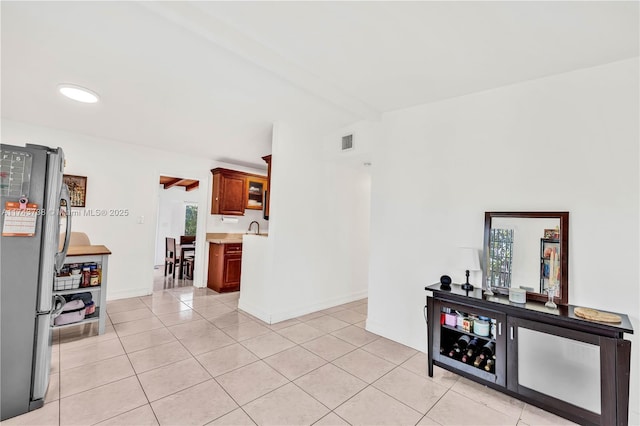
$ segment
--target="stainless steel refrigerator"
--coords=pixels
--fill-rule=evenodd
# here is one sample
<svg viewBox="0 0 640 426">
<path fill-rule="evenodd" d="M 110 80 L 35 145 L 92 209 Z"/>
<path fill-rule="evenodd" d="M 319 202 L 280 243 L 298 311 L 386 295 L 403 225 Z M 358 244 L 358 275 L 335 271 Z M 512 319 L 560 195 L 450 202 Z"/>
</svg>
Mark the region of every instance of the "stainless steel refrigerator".
<svg viewBox="0 0 640 426">
<path fill-rule="evenodd" d="M 0 421 L 42 407 L 48 386 L 52 347 L 53 319 L 62 309 L 65 299 L 53 295 L 54 272 L 62 267 L 69 241 L 64 242 L 63 249 L 59 251 L 59 244 L 61 223 L 66 222 L 64 233 L 67 241 L 70 234 L 71 219 L 68 189 L 63 181 L 64 155 L 62 149 L 27 144 L 23 147 L 0 144 L 0 196 L 2 209 L 0 249 Z"/>
</svg>

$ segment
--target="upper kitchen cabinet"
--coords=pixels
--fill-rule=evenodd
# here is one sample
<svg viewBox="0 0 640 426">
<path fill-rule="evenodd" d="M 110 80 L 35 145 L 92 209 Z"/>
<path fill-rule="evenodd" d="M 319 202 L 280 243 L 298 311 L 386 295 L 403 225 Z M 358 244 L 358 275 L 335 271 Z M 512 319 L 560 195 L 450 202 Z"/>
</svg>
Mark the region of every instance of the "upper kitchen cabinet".
<svg viewBox="0 0 640 426">
<path fill-rule="evenodd" d="M 247 187 L 246 174 L 242 172 L 221 168 L 211 169 L 213 176 L 213 186 L 212 197 L 211 214 L 238 215 L 244 215 L 245 206 L 247 205 Z"/>
<path fill-rule="evenodd" d="M 262 210 L 264 206 L 265 200 L 265 193 L 267 190 L 268 185 L 267 182 L 267 178 L 263 176 L 251 175 L 247 175 L 246 179 L 247 185 L 247 200 L 246 209 Z"/>
<path fill-rule="evenodd" d="M 265 220 L 269 219 L 270 194 L 270 190 L 269 188 L 266 193 L 264 202 L 265 204 L 263 211 L 263 216 Z M 270 182 L 271 172 L 271 155 L 268 155 L 261 158 L 266 162 L 268 166 L 267 187 L 270 188 L 271 184 Z"/>
</svg>

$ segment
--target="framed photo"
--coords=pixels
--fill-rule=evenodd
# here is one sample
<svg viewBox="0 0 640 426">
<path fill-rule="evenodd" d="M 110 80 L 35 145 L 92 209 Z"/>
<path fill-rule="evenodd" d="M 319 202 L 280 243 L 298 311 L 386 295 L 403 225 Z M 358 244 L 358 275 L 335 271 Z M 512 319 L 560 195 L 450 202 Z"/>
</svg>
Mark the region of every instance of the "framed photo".
<svg viewBox="0 0 640 426">
<path fill-rule="evenodd" d="M 85 207 L 87 181 L 87 177 L 83 176 L 69 175 L 63 175 L 63 179 L 64 183 L 68 186 L 70 194 L 71 207 Z"/>
<path fill-rule="evenodd" d="M 544 229 L 544 238 L 547 239 L 559 239 L 559 230 L 555 229 Z"/>
<path fill-rule="evenodd" d="M 559 242 L 547 239 L 541 239 L 541 248 L 540 257 L 547 260 L 550 259 L 551 254 L 555 249 L 557 259 L 561 258 L 560 257 L 560 244 Z"/>
</svg>

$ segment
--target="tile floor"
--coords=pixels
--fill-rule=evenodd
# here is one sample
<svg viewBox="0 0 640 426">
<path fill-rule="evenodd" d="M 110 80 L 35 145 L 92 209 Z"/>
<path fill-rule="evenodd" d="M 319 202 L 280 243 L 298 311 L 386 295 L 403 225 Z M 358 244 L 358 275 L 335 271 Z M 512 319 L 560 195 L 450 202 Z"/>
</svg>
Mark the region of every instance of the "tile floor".
<svg viewBox="0 0 640 426">
<path fill-rule="evenodd" d="M 361 300 L 272 325 L 261 322 L 237 309 L 239 293 L 218 294 L 209 290 L 163 283 L 151 296 L 112 301 L 107 304 L 109 319 L 106 334 L 96 335 L 96 326 L 86 325 L 59 330 L 54 345 L 50 383 L 45 407 L 1 423 L 5 425 L 279 425 L 547 425 L 573 424 L 568 421 L 438 368 L 433 378 L 427 376 L 425 354 L 366 331 L 364 327 L 368 300 Z"/>
</svg>

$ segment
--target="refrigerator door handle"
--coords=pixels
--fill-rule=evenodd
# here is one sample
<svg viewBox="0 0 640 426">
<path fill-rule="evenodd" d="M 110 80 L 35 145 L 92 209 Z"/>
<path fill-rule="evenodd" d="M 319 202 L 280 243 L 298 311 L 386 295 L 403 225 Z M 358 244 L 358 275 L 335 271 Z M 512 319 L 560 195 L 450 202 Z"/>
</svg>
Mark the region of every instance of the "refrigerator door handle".
<svg viewBox="0 0 640 426">
<path fill-rule="evenodd" d="M 60 315 L 63 309 L 66 302 L 66 300 L 63 296 L 59 295 L 55 294 L 57 295 L 54 295 L 53 308 L 50 313 L 51 319 L 55 318 Z"/>
<path fill-rule="evenodd" d="M 70 197 L 68 188 L 66 184 L 62 184 L 60 199 L 65 201 L 66 215 L 66 225 L 65 238 L 62 250 L 55 255 L 55 264 L 56 272 L 59 272 L 64 264 L 64 263 L 68 249 L 71 236 L 71 221 L 72 221 Z"/>
</svg>

